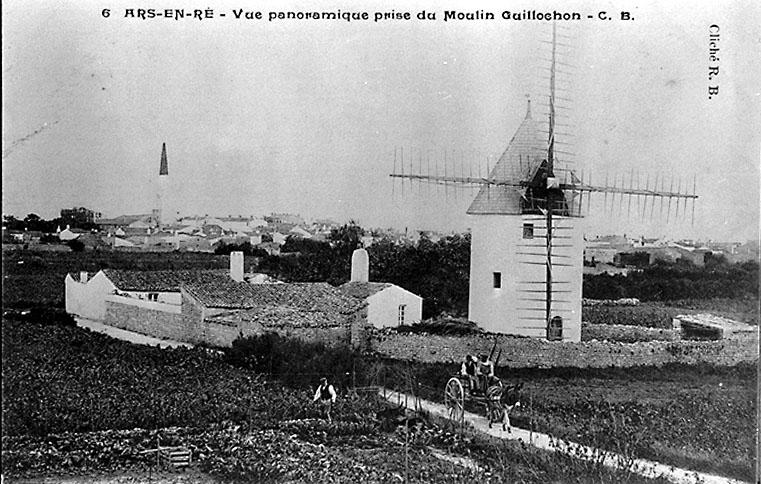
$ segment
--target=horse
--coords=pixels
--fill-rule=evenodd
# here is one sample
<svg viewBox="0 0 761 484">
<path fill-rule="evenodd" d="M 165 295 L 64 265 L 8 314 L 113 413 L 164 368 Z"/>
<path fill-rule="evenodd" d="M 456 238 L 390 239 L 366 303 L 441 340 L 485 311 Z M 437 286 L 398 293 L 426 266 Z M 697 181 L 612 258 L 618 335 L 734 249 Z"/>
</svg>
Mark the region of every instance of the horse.
<svg viewBox="0 0 761 484">
<path fill-rule="evenodd" d="M 489 420 L 489 428 L 492 428 L 492 423 L 502 421 L 502 430 L 511 433 L 509 414 L 515 407 L 520 407 L 520 393 L 524 383 L 519 383 L 515 385 L 510 385 L 505 388 L 500 384 L 490 386 L 487 390 L 486 395 L 487 416 Z"/>
</svg>

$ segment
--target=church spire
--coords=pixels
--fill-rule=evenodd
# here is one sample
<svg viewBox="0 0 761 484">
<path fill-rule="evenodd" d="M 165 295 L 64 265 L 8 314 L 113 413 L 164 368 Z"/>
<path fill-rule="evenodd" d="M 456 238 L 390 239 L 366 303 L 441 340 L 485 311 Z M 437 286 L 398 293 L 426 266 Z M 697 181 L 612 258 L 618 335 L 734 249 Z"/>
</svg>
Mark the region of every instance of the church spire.
<svg viewBox="0 0 761 484">
<path fill-rule="evenodd" d="M 168 166 L 166 150 L 166 144 L 162 142 L 162 150 L 159 175 L 168 175 Z"/>
</svg>

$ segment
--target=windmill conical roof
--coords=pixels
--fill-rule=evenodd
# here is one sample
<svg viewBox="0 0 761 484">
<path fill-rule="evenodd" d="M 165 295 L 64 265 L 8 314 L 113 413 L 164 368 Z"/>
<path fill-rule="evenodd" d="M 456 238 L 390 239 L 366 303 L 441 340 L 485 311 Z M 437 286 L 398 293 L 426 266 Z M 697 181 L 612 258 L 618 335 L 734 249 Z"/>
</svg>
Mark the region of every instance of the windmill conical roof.
<svg viewBox="0 0 761 484">
<path fill-rule="evenodd" d="M 546 142 L 542 142 L 537 126 L 531 115 L 530 103 L 526 116 L 503 153 L 489 174 L 490 179 L 497 181 L 509 181 L 514 182 L 529 181 L 546 157 Z M 507 186 L 483 185 L 467 211 L 470 215 L 495 214 L 521 214 L 521 209 L 520 201 L 526 188 Z"/>
</svg>

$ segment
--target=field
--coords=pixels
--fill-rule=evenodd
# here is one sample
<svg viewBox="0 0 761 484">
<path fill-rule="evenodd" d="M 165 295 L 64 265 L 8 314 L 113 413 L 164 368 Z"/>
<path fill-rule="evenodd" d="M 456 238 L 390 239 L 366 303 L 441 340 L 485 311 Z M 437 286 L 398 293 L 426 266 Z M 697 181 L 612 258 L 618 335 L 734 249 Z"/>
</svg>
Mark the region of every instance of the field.
<svg viewBox="0 0 761 484">
<path fill-rule="evenodd" d="M 718 298 L 702 300 L 689 299 L 664 302 L 642 302 L 636 306 L 582 306 L 582 320 L 594 324 L 609 324 L 632 325 L 655 328 L 671 329 L 673 318 L 680 314 L 686 314 L 709 313 L 749 324 L 759 325 L 759 300 L 753 298 L 737 299 Z"/>
<path fill-rule="evenodd" d="M 511 443 L 499 443 L 472 435 L 458 437 L 429 421 L 407 434 L 402 427 L 384 427 L 375 412 L 389 407 L 374 396 L 363 398 L 343 395 L 335 410 L 335 424 L 327 425 L 310 403 L 311 389 L 287 387 L 225 363 L 221 357 L 201 349 L 162 350 L 131 345 L 76 327 L 3 320 L 3 417 L 2 462 L 4 477 L 26 479 L 83 475 L 129 473 L 146 478 L 153 469 L 153 457 L 142 452 L 157 445 L 184 445 L 194 450 L 196 472 L 224 482 L 393 482 L 409 477 L 409 482 L 555 482 L 569 478 L 581 482 L 645 482 L 635 475 L 605 470 L 593 463 L 585 463 Z M 478 468 L 456 465 L 435 456 L 433 448 L 446 455 L 471 458 Z"/>
<path fill-rule="evenodd" d="M 701 367 L 672 365 L 660 368 L 648 367 L 621 369 L 499 369 L 496 375 L 508 382 L 524 382 L 524 405 L 512 414 L 511 421 L 516 425 L 609 450 L 678 466 L 752 481 L 754 475 L 756 395 L 756 367 L 751 365 L 732 367 Z M 413 372 L 420 396 L 442 402 L 444 385 L 450 376 L 460 369 L 453 365 L 408 365 L 398 362 L 388 362 L 389 366 Z M 484 409 L 472 409 L 481 413 Z"/>
<path fill-rule="evenodd" d="M 509 443 L 495 442 L 480 436 L 456 437 L 433 422 L 408 436 L 398 429 L 385 432 L 374 414 L 387 406 L 374 398 L 342 398 L 336 410 L 337 424 L 327 427 L 310 404 L 309 382 L 314 375 L 280 375 L 279 381 L 228 363 L 219 356 L 202 350 L 161 350 L 119 342 L 78 328 L 56 324 L 49 318 L 48 324 L 3 320 L 3 474 L 16 478 L 112 472 L 148 472 L 153 461 L 141 452 L 160 442 L 191 446 L 198 456 L 197 471 L 224 481 L 308 481 L 327 474 L 336 482 L 390 482 L 408 473 L 413 482 L 525 481 L 640 482 L 640 478 Z M 514 412 L 513 424 L 634 456 L 746 480 L 753 480 L 756 397 L 756 368 L 750 367 L 668 367 L 619 370 L 513 370 L 499 374 L 508 381 L 523 381 L 529 405 Z M 3 251 L 3 307 L 63 307 L 63 279 L 66 273 L 110 267 L 126 269 L 227 268 L 228 257 L 208 254 L 175 253 L 53 252 Z M 670 328 L 671 318 L 681 312 L 709 312 L 758 325 L 757 300 L 714 299 L 643 303 L 635 307 L 584 307 L 585 321 Z M 368 360 L 358 367 L 358 380 L 368 382 L 385 368 L 397 375 L 410 375 L 423 396 L 440 401 L 444 382 L 457 369 L 450 365 L 412 365 L 400 362 Z M 473 458 L 481 468 L 476 471 L 435 458 L 432 447 L 454 456 Z M 405 437 L 409 437 L 411 459 L 403 458 Z M 335 380 L 348 385 L 348 376 L 341 374 Z M 393 379 L 382 382 L 394 388 Z"/>
</svg>

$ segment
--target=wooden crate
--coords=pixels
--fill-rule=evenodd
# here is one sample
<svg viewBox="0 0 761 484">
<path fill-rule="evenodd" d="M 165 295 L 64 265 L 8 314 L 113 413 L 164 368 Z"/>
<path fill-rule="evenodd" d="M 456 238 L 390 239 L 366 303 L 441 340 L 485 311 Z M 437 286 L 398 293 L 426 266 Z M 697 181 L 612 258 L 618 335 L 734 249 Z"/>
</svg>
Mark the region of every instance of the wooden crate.
<svg viewBox="0 0 761 484">
<path fill-rule="evenodd" d="M 159 447 L 159 456 L 161 461 L 166 464 L 169 464 L 177 468 L 190 466 L 192 459 L 192 453 L 190 449 L 183 447 Z"/>
</svg>

